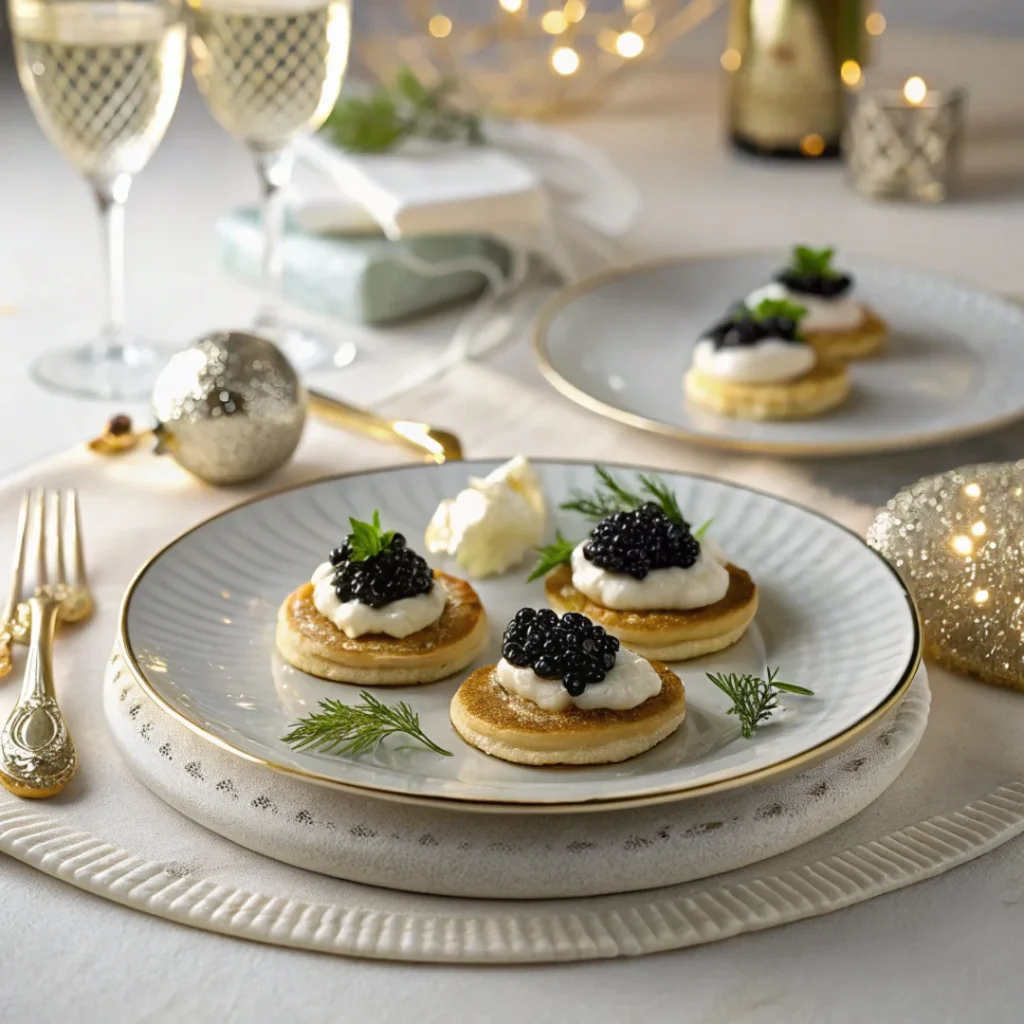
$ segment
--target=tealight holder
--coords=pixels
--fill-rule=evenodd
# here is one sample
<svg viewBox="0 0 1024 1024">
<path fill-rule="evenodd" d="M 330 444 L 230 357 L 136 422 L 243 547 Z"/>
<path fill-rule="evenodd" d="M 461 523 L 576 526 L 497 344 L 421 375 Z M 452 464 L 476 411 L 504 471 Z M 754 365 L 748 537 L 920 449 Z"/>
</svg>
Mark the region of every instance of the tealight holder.
<svg viewBox="0 0 1024 1024">
<path fill-rule="evenodd" d="M 879 510 L 867 537 L 868 543 L 888 559 L 910 590 L 921 617 L 927 654 L 944 666 L 994 684 L 1024 690 L 1024 461 L 965 467 L 922 480 L 899 493 Z"/>
<path fill-rule="evenodd" d="M 959 175 L 966 100 L 966 94 L 962 88 L 941 89 L 929 88 L 921 78 L 913 76 L 900 88 L 874 90 L 865 87 L 851 94 L 852 110 L 849 114 L 843 148 L 853 185 L 859 193 L 870 198 L 900 199 L 928 203 L 943 202 L 954 189 Z"/>
</svg>

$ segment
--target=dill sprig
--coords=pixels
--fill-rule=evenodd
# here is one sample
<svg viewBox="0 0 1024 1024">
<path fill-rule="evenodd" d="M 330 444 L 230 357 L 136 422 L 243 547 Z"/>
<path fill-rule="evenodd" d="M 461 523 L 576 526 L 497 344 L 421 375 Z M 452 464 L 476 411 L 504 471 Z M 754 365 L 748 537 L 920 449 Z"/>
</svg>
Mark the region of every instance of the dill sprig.
<svg viewBox="0 0 1024 1024">
<path fill-rule="evenodd" d="M 689 524 L 684 517 L 674 493 L 661 477 L 653 475 L 638 474 L 639 485 L 635 491 L 620 483 L 604 466 L 596 465 L 595 470 L 598 480 L 592 492 L 586 492 L 578 489 L 572 492 L 570 499 L 560 505 L 561 510 L 578 512 L 590 520 L 597 522 L 619 511 L 631 511 L 651 501 L 659 505 L 670 519 L 689 528 Z"/>
<path fill-rule="evenodd" d="M 326 699 L 319 703 L 320 710 L 300 719 L 282 740 L 296 749 L 338 754 L 357 754 L 374 749 L 387 737 L 394 734 L 407 734 L 439 755 L 452 756 L 451 752 L 439 747 L 423 733 L 419 723 L 419 717 L 407 703 L 403 702 L 393 705 L 386 704 L 365 690 L 359 694 L 361 704 L 347 705 L 338 700 Z"/>
<path fill-rule="evenodd" d="M 576 543 L 565 538 L 560 531 L 556 531 L 556 541 L 548 546 L 537 548 L 538 560 L 526 582 L 531 582 L 546 575 L 559 565 L 569 563 Z"/>
<path fill-rule="evenodd" d="M 779 669 L 766 668 L 766 679 L 752 674 L 730 673 L 719 674 L 707 673 L 709 680 L 732 700 L 732 706 L 727 713 L 736 715 L 740 722 L 743 738 L 750 739 L 759 726 L 770 719 L 779 706 L 778 696 L 780 692 L 806 696 L 813 696 L 812 690 L 777 680 Z"/>
</svg>

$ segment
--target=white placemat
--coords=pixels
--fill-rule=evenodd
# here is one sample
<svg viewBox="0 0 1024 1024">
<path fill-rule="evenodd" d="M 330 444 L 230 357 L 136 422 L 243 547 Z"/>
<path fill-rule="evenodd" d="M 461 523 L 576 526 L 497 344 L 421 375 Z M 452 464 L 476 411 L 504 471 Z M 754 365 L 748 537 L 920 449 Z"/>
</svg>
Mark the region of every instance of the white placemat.
<svg viewBox="0 0 1024 1024">
<path fill-rule="evenodd" d="M 918 752 L 894 786 L 852 821 L 795 852 L 726 877 L 641 894 L 541 903 L 458 900 L 372 888 L 297 869 L 251 853 L 183 818 L 136 781 L 119 755 L 102 714 L 102 684 L 120 596 L 133 570 L 157 548 L 197 520 L 248 496 L 254 489 L 218 491 L 197 484 L 172 463 L 141 453 L 105 463 L 78 449 L 0 484 L 0 566 L 10 557 L 19 494 L 26 485 L 77 486 L 81 492 L 90 565 L 99 608 L 92 622 L 59 638 L 56 661 L 59 695 L 81 755 L 81 771 L 63 795 L 40 806 L 0 796 L 0 850 L 110 899 L 176 920 L 271 942 L 370 956 L 435 960 L 534 961 L 641 953 L 702 942 L 840 907 L 935 874 L 993 848 L 1024 828 L 1024 783 L 1004 784 L 1020 775 L 1018 695 L 967 683 L 934 668 L 932 716 Z M 429 418 L 458 430 L 472 456 L 531 453 L 626 460 L 711 472 L 800 499 L 863 531 L 871 510 L 832 497 L 811 484 L 809 467 L 698 453 L 579 414 L 546 392 L 532 391 L 481 367 L 464 367 L 402 402 L 403 415 Z M 313 426 L 293 464 L 263 487 L 399 460 L 399 453 Z M 17 688 L 11 679 L 0 685 L 0 714 L 6 714 Z M 768 888 L 753 881 L 763 876 L 782 880 Z M 495 416 L 496 405 L 516 415 Z M 164 865 L 155 877 L 147 865 Z"/>
</svg>

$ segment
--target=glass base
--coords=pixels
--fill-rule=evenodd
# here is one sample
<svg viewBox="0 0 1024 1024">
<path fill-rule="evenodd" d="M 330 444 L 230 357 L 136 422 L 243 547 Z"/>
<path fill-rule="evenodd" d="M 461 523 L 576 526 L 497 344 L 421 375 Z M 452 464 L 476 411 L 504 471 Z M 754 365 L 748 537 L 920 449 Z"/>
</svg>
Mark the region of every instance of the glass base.
<svg viewBox="0 0 1024 1024">
<path fill-rule="evenodd" d="M 159 345 L 133 338 L 108 350 L 103 350 L 98 342 L 46 353 L 34 362 L 31 368 L 32 378 L 45 388 L 61 393 L 83 397 L 110 400 L 130 400 L 149 399 L 158 374 L 179 348 L 173 346 Z"/>
<path fill-rule="evenodd" d="M 345 367 L 354 361 L 357 354 L 357 346 L 351 341 L 340 341 L 327 333 L 305 325 L 262 316 L 257 318 L 252 327 L 254 333 L 274 343 L 284 354 L 297 372 L 302 373 L 314 370 Z"/>
</svg>

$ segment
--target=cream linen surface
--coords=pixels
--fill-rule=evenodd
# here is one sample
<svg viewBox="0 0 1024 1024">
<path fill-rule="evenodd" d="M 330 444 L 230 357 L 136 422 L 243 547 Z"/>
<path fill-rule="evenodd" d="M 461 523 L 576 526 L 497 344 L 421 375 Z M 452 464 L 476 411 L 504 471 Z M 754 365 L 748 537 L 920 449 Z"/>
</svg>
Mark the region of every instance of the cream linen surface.
<svg viewBox="0 0 1024 1024">
<path fill-rule="evenodd" d="M 0 564 L 6 564 L 13 535 L 17 496 L 25 486 L 76 486 L 81 490 L 89 558 L 99 609 L 91 623 L 62 637 L 57 650 L 58 691 L 81 754 L 81 770 L 62 796 L 31 808 L 13 798 L 0 796 L 0 848 L 16 857 L 39 859 L 4 822 L 28 810 L 143 857 L 162 860 L 184 875 L 267 894 L 301 895 L 301 900 L 381 904 L 410 911 L 436 910 L 444 899 L 370 890 L 286 867 L 220 839 L 172 811 L 131 776 L 117 754 L 103 718 L 100 695 L 120 597 L 134 570 L 156 549 L 199 520 L 254 493 L 259 489 L 218 490 L 197 483 L 171 462 L 140 453 L 105 462 L 79 448 L 6 481 L 0 491 Z M 826 492 L 812 482 L 814 464 L 769 462 L 694 450 L 593 418 L 545 389 L 517 383 L 493 369 L 467 365 L 425 388 L 401 407 L 405 416 L 421 416 L 459 431 L 469 456 L 542 455 L 628 461 L 713 473 L 808 503 L 861 531 L 870 519 L 870 509 Z M 1020 763 L 1017 695 L 965 682 L 933 668 L 933 714 L 918 753 L 894 787 L 857 818 L 814 844 L 778 859 L 771 867 L 785 867 L 865 841 L 939 813 L 951 811 L 1016 777 Z M 293 463 L 260 489 L 269 490 L 320 475 L 397 462 L 400 452 L 312 424 Z M 17 687 L 10 681 L 0 687 L 0 712 L 6 713 Z M 495 398 L 516 413 L 514 419 L 495 416 Z"/>
</svg>

